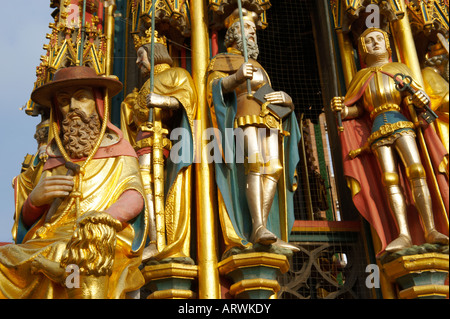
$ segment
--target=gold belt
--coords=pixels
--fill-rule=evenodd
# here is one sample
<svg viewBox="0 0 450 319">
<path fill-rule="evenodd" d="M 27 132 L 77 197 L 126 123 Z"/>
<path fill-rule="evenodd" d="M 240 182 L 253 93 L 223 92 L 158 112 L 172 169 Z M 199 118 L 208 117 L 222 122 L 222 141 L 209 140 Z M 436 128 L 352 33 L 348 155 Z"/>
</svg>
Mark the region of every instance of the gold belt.
<svg viewBox="0 0 450 319">
<path fill-rule="evenodd" d="M 389 135 L 400 129 L 414 129 L 415 127 L 413 123 L 408 121 L 402 121 L 395 123 L 388 123 L 381 126 L 379 130 L 371 134 L 368 139 L 364 146 L 358 149 L 349 152 L 349 157 L 353 159 L 359 155 L 364 152 L 368 152 L 372 143 L 378 139 Z"/>
<path fill-rule="evenodd" d="M 239 127 L 249 125 L 262 125 L 267 127 L 268 128 L 281 129 L 281 127 L 280 123 L 273 115 L 269 114 L 268 114 L 264 116 L 256 115 L 246 115 L 235 119 L 235 127 Z"/>
<path fill-rule="evenodd" d="M 370 117 L 372 120 L 378 115 L 385 112 L 392 111 L 399 111 L 401 110 L 399 106 L 396 104 L 385 104 L 376 108 L 370 113 Z"/>
<path fill-rule="evenodd" d="M 400 121 L 396 123 L 388 123 L 381 126 L 378 131 L 375 132 L 370 135 L 368 139 L 368 143 L 369 145 L 373 143 L 376 140 L 385 136 L 387 136 L 400 129 L 414 129 L 414 125 L 412 122 L 406 121 Z"/>
</svg>

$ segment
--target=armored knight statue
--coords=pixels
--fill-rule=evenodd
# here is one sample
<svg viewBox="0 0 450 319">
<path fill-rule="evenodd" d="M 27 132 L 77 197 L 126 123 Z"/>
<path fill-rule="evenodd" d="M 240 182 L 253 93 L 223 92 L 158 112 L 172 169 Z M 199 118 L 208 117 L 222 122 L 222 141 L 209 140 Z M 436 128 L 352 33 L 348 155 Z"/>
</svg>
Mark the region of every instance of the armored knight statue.
<svg viewBox="0 0 450 319">
<path fill-rule="evenodd" d="M 13 233 L 16 243 L 0 247 L 0 298 L 125 298 L 127 293 L 139 289 L 145 282 L 139 269 L 148 225 L 148 213 L 145 205 L 143 184 L 140 177 L 137 155 L 129 143 L 123 139 L 122 132 L 108 121 L 107 96 L 113 96 L 122 90 L 122 83 L 112 77 L 100 76 L 92 69 L 81 65 L 60 69 L 54 75 L 53 80 L 35 89 L 31 97 L 34 102 L 50 109 L 50 131 L 45 163 L 41 169 L 16 176 L 14 183 L 16 212 Z"/>
<path fill-rule="evenodd" d="M 449 232 L 439 220 L 439 215 L 435 214 L 423 164 L 416 140 L 415 126 L 404 109 L 403 103 L 412 103 L 421 113 L 429 102 L 429 98 L 414 78 L 409 68 L 402 63 L 390 62 L 391 50 L 387 33 L 378 28 L 369 28 L 361 34 L 358 40 L 358 46 L 361 62 L 365 67 L 354 76 L 345 97 L 334 97 L 331 103 L 332 110 L 341 114 L 342 119 L 349 122 L 353 119 L 359 119 L 345 129 L 341 136 L 344 155 L 344 169 L 355 174 L 347 173 L 348 177 L 358 180 L 361 194 L 354 197 L 355 204 L 361 212 L 373 225 L 382 243 L 382 251 L 395 252 L 425 242 L 429 243 L 448 244 L 448 236 L 440 232 Z M 400 74 L 405 78 L 411 77 L 412 83 L 402 82 Z M 400 90 L 404 85 L 410 85 L 412 90 Z M 389 209 L 392 213 L 395 223 L 390 223 Z M 371 166 L 379 167 L 378 171 L 371 172 Z M 370 152 L 375 156 L 360 153 L 365 151 Z M 397 231 L 389 224 L 397 224 Z M 405 171 L 398 166 L 401 161 Z M 388 207 L 384 207 L 386 200 L 382 198 L 387 198 Z M 423 224 L 423 233 L 419 228 Z M 381 186 L 376 183 L 381 180 Z M 403 182 L 403 175 L 407 181 Z"/>
<path fill-rule="evenodd" d="M 255 20 L 259 18 L 256 13 L 243 9 L 242 13 L 246 39 L 242 39 L 238 8 L 225 21 L 227 32 L 225 38 L 225 43 L 228 52 L 219 54 L 212 59 L 208 71 L 208 100 L 212 125 L 219 132 L 218 143 L 222 159 L 216 157 L 215 164 L 216 183 L 218 188 L 220 219 L 227 251 L 235 246 L 239 249 L 250 248 L 255 245 L 282 247 L 294 251 L 298 249 L 281 239 L 280 224 L 286 222 L 290 231 L 293 223 L 293 193 L 296 187 L 296 165 L 298 161 L 298 145 L 300 134 L 294 111 L 294 105 L 290 96 L 283 91 L 275 91 L 271 88 L 269 76 L 261 65 L 256 61 L 259 51 L 257 43 Z M 243 55 L 245 43 L 247 45 L 248 59 L 247 64 Z M 250 93 L 247 89 L 250 81 Z"/>
<path fill-rule="evenodd" d="M 121 124 L 127 138 L 134 147 L 139 157 L 140 169 L 150 210 L 149 245 L 145 248 L 143 261 L 176 258 L 178 262 L 194 263 L 190 256 L 190 240 L 191 182 L 192 165 L 194 154 L 194 141 L 193 137 L 195 112 L 197 108 L 197 94 L 192 78 L 186 69 L 172 66 L 173 62 L 168 52 L 165 36 L 158 36 L 158 32 L 154 30 L 154 53 L 151 50 L 151 30 L 147 29 L 144 36 L 135 35 L 136 63 L 145 82 L 140 89 L 136 89 L 127 96 L 122 104 Z M 182 133 L 175 137 L 174 148 L 171 153 L 172 141 L 168 138 L 177 131 Z M 150 72 L 153 72 L 154 82 L 152 91 L 150 87 Z M 154 67 L 151 71 L 150 54 L 154 54 Z"/>
</svg>

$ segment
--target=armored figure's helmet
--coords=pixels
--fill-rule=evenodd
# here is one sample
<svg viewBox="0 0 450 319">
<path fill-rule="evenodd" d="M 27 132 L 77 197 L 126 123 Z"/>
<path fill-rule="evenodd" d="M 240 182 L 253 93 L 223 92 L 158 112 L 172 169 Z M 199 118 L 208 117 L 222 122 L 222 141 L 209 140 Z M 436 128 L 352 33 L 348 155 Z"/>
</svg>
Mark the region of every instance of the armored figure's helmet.
<svg viewBox="0 0 450 319">
<path fill-rule="evenodd" d="M 366 46 L 365 39 L 366 35 L 372 32 L 377 31 L 383 34 L 385 40 L 386 48 L 387 51 L 389 55 L 389 59 L 392 55 L 392 51 L 390 46 L 389 35 L 384 30 L 377 28 L 368 28 L 362 33 L 358 39 L 358 52 L 360 56 L 361 62 L 365 64 L 365 60 L 368 53 L 367 47 Z"/>
</svg>

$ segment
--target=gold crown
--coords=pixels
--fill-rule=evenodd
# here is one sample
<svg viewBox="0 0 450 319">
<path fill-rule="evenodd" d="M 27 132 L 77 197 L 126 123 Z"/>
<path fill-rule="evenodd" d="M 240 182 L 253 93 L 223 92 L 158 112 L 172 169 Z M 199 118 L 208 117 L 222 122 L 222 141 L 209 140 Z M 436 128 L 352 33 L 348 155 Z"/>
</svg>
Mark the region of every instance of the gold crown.
<svg viewBox="0 0 450 319">
<path fill-rule="evenodd" d="M 239 9 L 235 9 L 232 14 L 231 14 L 224 20 L 224 24 L 228 30 L 235 22 L 239 21 L 240 17 L 239 16 Z M 243 20 L 246 21 L 244 20 L 250 21 L 256 24 L 258 20 L 258 14 L 252 11 L 246 10 L 247 9 L 242 9 Z"/>
<path fill-rule="evenodd" d="M 133 34 L 134 42 L 135 47 L 136 51 L 142 46 L 146 44 L 150 44 L 151 42 L 152 33 L 151 28 L 150 28 L 145 31 L 145 35 L 141 37 L 137 33 Z M 164 45 L 165 46 L 167 45 L 166 38 L 165 36 L 158 37 L 158 32 L 156 29 L 154 32 L 154 43 L 159 43 Z"/>
</svg>

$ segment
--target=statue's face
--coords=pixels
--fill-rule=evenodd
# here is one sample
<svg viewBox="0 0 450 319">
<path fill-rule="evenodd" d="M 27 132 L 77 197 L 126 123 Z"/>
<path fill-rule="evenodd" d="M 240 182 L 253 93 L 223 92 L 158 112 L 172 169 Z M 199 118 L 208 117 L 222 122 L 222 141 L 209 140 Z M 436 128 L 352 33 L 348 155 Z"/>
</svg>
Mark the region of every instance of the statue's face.
<svg viewBox="0 0 450 319">
<path fill-rule="evenodd" d="M 249 21 L 244 21 L 244 23 L 245 35 L 248 41 L 248 42 L 252 42 L 256 44 L 257 44 L 256 27 L 256 26 L 253 22 Z M 238 27 L 237 30 L 240 36 L 241 33 L 240 28 L 240 23 L 238 23 Z"/>
<path fill-rule="evenodd" d="M 387 52 L 386 44 L 384 35 L 380 32 L 378 31 L 374 31 L 369 33 L 364 37 L 364 39 L 367 51 L 368 54 L 372 55 L 376 55 L 383 54 Z"/>
<path fill-rule="evenodd" d="M 74 87 L 70 88 L 64 89 L 57 93 L 56 97 L 58 105 L 60 109 L 64 120 L 68 113 L 76 110 L 80 110 L 84 112 L 87 116 L 90 116 L 96 112 L 96 105 L 92 88 L 84 87 Z"/>
<path fill-rule="evenodd" d="M 61 123 L 63 135 L 63 145 L 68 154 L 72 158 L 78 158 L 87 157 L 94 148 L 96 142 L 99 136 L 101 125 L 95 102 L 93 89 L 88 87 L 70 87 L 64 89 L 57 93 L 56 97 L 58 106 L 63 116 Z"/>
<path fill-rule="evenodd" d="M 145 47 L 140 47 L 137 52 L 137 58 L 136 63 L 142 75 L 146 75 L 149 74 L 151 68 L 150 63 L 147 52 L 144 48 Z"/>
</svg>

